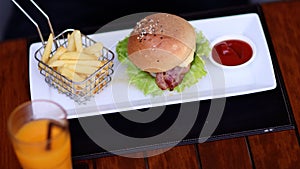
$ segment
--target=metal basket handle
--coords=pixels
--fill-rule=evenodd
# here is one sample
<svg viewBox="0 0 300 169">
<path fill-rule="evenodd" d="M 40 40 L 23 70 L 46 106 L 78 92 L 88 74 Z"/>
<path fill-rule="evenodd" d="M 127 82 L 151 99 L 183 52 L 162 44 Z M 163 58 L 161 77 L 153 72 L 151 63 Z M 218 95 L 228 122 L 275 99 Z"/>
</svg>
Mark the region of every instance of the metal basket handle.
<svg viewBox="0 0 300 169">
<path fill-rule="evenodd" d="M 43 44 L 44 45 L 45 45 L 45 41 L 44 40 L 40 29 L 38 25 L 30 16 L 15 0 L 12 0 L 12 1 L 25 15 L 36 27 L 41 40 Z M 55 37 L 55 36 L 52 25 L 48 16 L 33 0 L 30 0 L 30 1 L 43 15 L 46 19 L 47 19 L 50 30 L 54 37 Z"/>
</svg>

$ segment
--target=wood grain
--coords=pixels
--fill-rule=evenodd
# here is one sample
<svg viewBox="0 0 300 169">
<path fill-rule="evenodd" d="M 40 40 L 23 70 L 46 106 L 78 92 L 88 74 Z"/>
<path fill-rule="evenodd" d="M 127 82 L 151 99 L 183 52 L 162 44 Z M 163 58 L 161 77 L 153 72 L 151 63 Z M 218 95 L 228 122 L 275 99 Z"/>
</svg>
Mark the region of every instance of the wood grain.
<svg viewBox="0 0 300 169">
<path fill-rule="evenodd" d="M 242 138 L 237 138 L 205 143 L 199 144 L 200 160 L 201 158 L 202 169 L 242 169 L 252 169 L 251 159 L 250 158 L 247 147 L 246 142 L 244 137 L 240 137 Z"/>
<path fill-rule="evenodd" d="M 300 89 L 298 85 L 300 81 L 300 66 L 299 68 L 300 58 L 299 56 L 300 52 L 299 44 L 300 34 L 300 21 L 299 12 L 300 0 L 287 3 L 272 3 L 263 5 L 263 10 L 275 50 L 283 77 L 297 126 L 300 126 Z M 300 168 L 300 158 L 299 141 L 297 138 L 296 129 L 287 131 L 251 136 L 249 138 L 249 142 L 253 156 L 253 160 L 256 168 L 263 169 L 293 169 Z"/>
<path fill-rule="evenodd" d="M 79 161 L 74 161 L 73 164 L 73 169 L 94 169 L 94 161 L 92 160 L 81 160 Z"/>
<path fill-rule="evenodd" d="M 149 157 L 148 159 L 149 169 L 179 169 L 177 168 L 184 169 L 197 169 L 199 168 L 197 156 L 197 152 L 194 145 L 189 145 L 187 146 L 181 146 L 175 147 L 167 151 L 157 150 L 155 151 L 149 151 L 148 154 L 157 154 L 159 155 Z"/>
<path fill-rule="evenodd" d="M 145 161 L 144 158 L 131 158 L 119 156 L 110 156 L 112 157 L 107 157 L 96 159 L 96 169 L 146 169 Z M 141 157 L 141 155 L 140 155 L 136 157 Z"/>
<path fill-rule="evenodd" d="M 16 40 L 14 41 L 9 41 L 4 43 L 0 43 L 0 60 L 1 64 L 0 69 L 0 105 L 1 111 L 0 122 L 1 120 L 0 126 L 1 130 L 0 143 L 1 158 L 0 159 L 0 168 L 2 169 L 10 168 L 8 169 L 20 168 L 20 166 L 13 151 L 12 146 L 7 134 L 7 120 L 9 116 L 10 112 L 12 112 L 15 107 L 25 101 L 29 100 L 29 93 L 28 70 L 28 65 L 27 44 L 25 40 Z"/>
<path fill-rule="evenodd" d="M 299 9 L 300 5 L 300 1 L 294 1 L 287 3 L 274 3 L 266 4 L 262 5 L 264 13 L 275 50 L 283 77 L 293 112 L 296 120 L 297 126 L 300 126 L 300 89 L 299 85 L 300 79 L 300 47 L 299 43 L 300 37 L 300 14 Z"/>
<path fill-rule="evenodd" d="M 294 130 L 290 130 L 286 131 L 278 132 L 274 133 L 270 133 L 262 135 L 256 135 L 249 137 L 249 141 L 255 164 L 257 169 L 295 169 L 300 168 L 300 150 Z"/>
</svg>

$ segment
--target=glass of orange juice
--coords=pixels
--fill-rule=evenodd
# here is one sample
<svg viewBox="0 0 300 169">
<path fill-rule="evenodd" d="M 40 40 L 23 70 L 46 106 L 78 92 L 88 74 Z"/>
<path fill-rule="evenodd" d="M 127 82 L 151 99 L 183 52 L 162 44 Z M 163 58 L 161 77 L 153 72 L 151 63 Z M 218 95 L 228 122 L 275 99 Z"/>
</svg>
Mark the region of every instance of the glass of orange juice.
<svg viewBox="0 0 300 169">
<path fill-rule="evenodd" d="M 34 101 L 29 101 L 22 104 L 15 109 L 11 114 L 8 120 L 8 132 L 12 142 L 16 154 L 23 169 L 72 169 L 70 135 L 66 111 L 61 106 L 54 102 L 45 100 L 38 100 Z"/>
</svg>

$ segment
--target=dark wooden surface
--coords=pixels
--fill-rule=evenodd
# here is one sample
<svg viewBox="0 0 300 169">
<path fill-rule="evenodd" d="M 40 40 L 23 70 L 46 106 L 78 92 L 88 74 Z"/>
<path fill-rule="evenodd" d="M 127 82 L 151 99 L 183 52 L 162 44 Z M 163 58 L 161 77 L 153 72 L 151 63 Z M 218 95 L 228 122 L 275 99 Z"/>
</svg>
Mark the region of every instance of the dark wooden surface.
<svg viewBox="0 0 300 169">
<path fill-rule="evenodd" d="M 115 156 L 101 158 L 81 161 L 74 161 L 74 169 L 138 169 L 157 169 L 164 168 L 173 169 L 177 168 L 184 169 L 244 169 L 296 169 L 300 167 L 299 130 L 297 129 L 237 138 L 210 142 L 199 144 L 182 146 L 178 146 L 158 155 L 142 158 L 130 158 Z M 275 50 L 291 104 L 297 126 L 300 125 L 300 48 L 299 42 L 300 38 L 300 1 L 289 1 L 285 2 L 269 3 L 262 5 L 263 10 Z M 1 42 L 0 44 L 0 115 L 0 169 L 18 169 L 20 168 L 7 135 L 7 129 L 6 125 L 7 119 L 11 111 L 19 104 L 30 99 L 29 83 L 28 78 L 28 45 L 25 39 Z M 143 152 L 156 154 L 161 150 L 156 150 L 156 152 Z"/>
</svg>

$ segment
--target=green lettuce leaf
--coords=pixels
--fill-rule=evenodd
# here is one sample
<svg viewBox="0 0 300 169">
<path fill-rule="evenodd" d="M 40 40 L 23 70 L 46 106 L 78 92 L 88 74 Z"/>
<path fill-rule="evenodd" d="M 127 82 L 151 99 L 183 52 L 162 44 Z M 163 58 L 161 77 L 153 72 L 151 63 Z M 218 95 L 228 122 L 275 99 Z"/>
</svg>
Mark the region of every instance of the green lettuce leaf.
<svg viewBox="0 0 300 169">
<path fill-rule="evenodd" d="M 119 41 L 116 47 L 116 51 L 118 55 L 118 59 L 120 62 L 124 62 L 124 61 L 128 60 L 127 47 L 128 41 L 128 37 L 125 37 L 123 40 Z"/>
<path fill-rule="evenodd" d="M 148 73 L 143 71 L 138 68 L 132 63 L 128 59 L 127 49 L 128 37 L 125 37 L 123 40 L 119 41 L 116 47 L 116 51 L 118 56 L 118 60 L 123 63 L 127 64 L 127 69 L 126 71 L 128 75 L 130 80 L 130 84 L 134 85 L 146 95 L 162 95 L 163 91 L 156 85 L 155 78 Z M 201 57 L 208 56 L 210 50 L 209 42 L 202 33 L 200 30 L 197 34 L 196 43 L 196 49 L 193 62 L 191 63 L 191 67 L 189 72 L 185 76 L 181 84 L 174 88 L 174 91 L 181 92 L 186 88 L 191 86 L 195 84 L 203 77 L 207 74 L 207 73 L 204 67 L 205 63 Z"/>
</svg>

